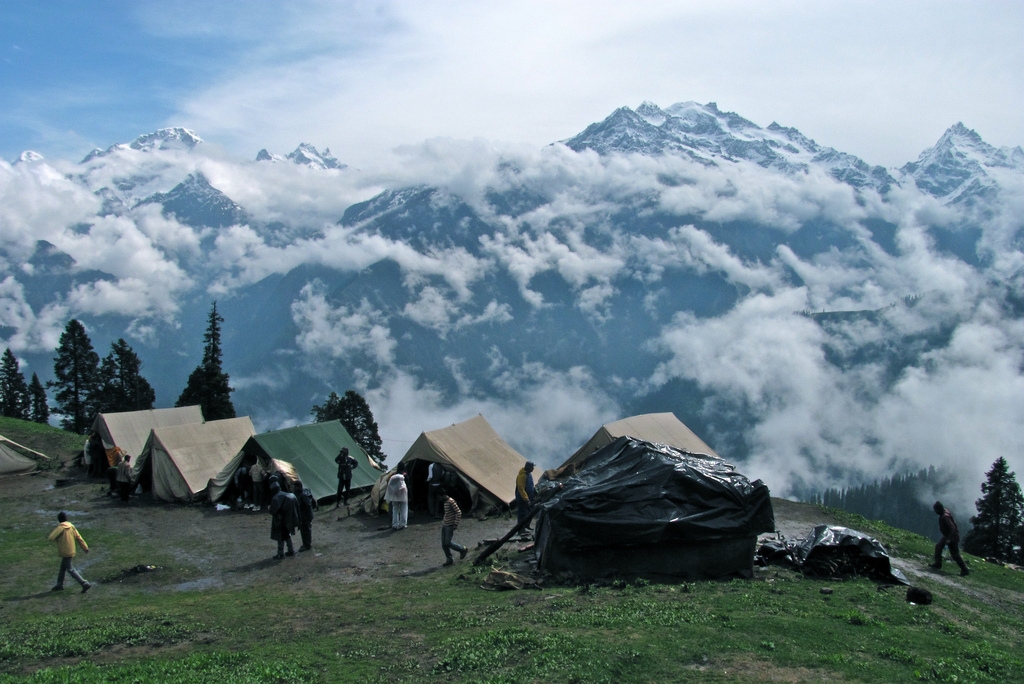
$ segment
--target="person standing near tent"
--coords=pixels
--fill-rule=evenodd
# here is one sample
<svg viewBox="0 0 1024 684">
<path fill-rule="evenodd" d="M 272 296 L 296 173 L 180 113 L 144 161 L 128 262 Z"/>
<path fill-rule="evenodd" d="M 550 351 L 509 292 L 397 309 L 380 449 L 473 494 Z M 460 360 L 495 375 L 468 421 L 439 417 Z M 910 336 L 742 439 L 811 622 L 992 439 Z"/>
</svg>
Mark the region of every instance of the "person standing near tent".
<svg viewBox="0 0 1024 684">
<path fill-rule="evenodd" d="M 252 499 L 256 510 L 261 511 L 264 503 L 264 486 L 265 470 L 256 459 L 249 470 L 249 474 L 252 484 Z"/>
<path fill-rule="evenodd" d="M 314 517 L 314 510 L 316 502 L 310 489 L 304 488 L 301 480 L 296 480 L 294 487 L 294 493 L 298 501 L 299 519 L 299 526 L 302 542 L 299 551 L 306 551 L 311 550 L 311 528 Z"/>
<path fill-rule="evenodd" d="M 131 468 L 130 462 L 131 456 L 126 454 L 117 467 L 117 479 L 118 489 L 120 496 L 121 503 L 128 503 L 132 487 Z"/>
<path fill-rule="evenodd" d="M 404 464 L 399 464 L 398 469 L 389 479 L 384 498 L 389 503 L 392 513 L 392 529 L 397 531 L 406 528 L 408 523 L 408 489 L 405 479 Z"/>
<path fill-rule="evenodd" d="M 464 559 L 469 551 L 466 547 L 453 542 L 453 536 L 461 520 L 461 510 L 455 501 L 448 492 L 441 492 L 444 513 L 441 530 L 441 546 L 446 558 L 444 565 L 448 566 L 453 564 L 452 549 L 457 550 L 460 554 L 460 559 Z"/>
<path fill-rule="evenodd" d="M 358 462 L 350 455 L 348 447 L 343 446 L 334 461 L 338 464 L 338 469 L 337 473 L 338 481 L 337 495 L 335 509 L 337 509 L 343 503 L 347 505 L 351 489 L 352 477 L 354 468 L 358 467 Z"/>
<path fill-rule="evenodd" d="M 58 553 L 61 558 L 61 562 L 57 582 L 51 591 L 59 591 L 64 589 L 65 574 L 69 573 L 82 587 L 82 593 L 86 592 L 92 587 L 73 566 L 73 561 L 76 554 L 76 542 L 81 545 L 84 551 L 88 553 L 89 549 L 85 541 L 73 524 L 67 521 L 67 514 L 62 510 L 57 516 L 59 524 L 50 534 L 48 540 L 57 542 L 58 548 Z"/>
<path fill-rule="evenodd" d="M 527 461 L 519 473 L 516 480 L 515 497 L 517 509 L 517 520 L 520 524 L 526 519 L 532 508 L 533 501 L 535 497 L 535 487 L 532 473 L 535 467 L 533 462 Z"/>
<path fill-rule="evenodd" d="M 933 506 L 933 510 L 939 517 L 939 529 L 942 537 L 935 547 L 934 562 L 929 566 L 939 570 L 942 565 L 942 554 L 944 547 L 948 546 L 951 557 L 961 569 L 960 575 L 965 576 L 969 575 L 969 570 L 959 551 L 959 545 L 960 537 L 957 525 L 951 513 L 940 501 L 936 501 Z"/>
<path fill-rule="evenodd" d="M 251 487 L 251 477 L 250 479 L 248 468 L 243 464 L 234 472 L 233 481 L 235 494 L 237 498 L 236 503 L 240 504 L 243 509 L 246 505 L 247 499 L 250 499 Z"/>
<path fill-rule="evenodd" d="M 281 490 L 280 486 L 276 483 L 270 487 L 272 496 L 269 508 L 272 520 L 271 538 L 277 542 L 277 553 L 273 558 L 282 559 L 286 556 L 295 556 L 292 539 L 300 516 L 297 498 L 293 494 Z M 287 555 L 283 552 L 287 544 Z"/>
<path fill-rule="evenodd" d="M 427 479 L 428 485 L 428 508 L 429 514 L 434 518 L 441 518 L 439 508 L 445 494 L 442 489 L 444 478 L 444 466 L 439 463 L 431 462 L 428 467 Z"/>
<path fill-rule="evenodd" d="M 118 467 L 123 460 L 125 454 L 121 448 L 116 446 L 105 452 L 104 463 L 107 464 L 106 473 L 109 484 L 108 496 L 114 496 L 118 491 Z"/>
<path fill-rule="evenodd" d="M 99 477 L 103 476 L 107 462 L 106 453 L 99 433 L 93 432 L 90 437 L 87 444 L 87 448 L 90 466 L 89 471 L 89 475 Z"/>
</svg>

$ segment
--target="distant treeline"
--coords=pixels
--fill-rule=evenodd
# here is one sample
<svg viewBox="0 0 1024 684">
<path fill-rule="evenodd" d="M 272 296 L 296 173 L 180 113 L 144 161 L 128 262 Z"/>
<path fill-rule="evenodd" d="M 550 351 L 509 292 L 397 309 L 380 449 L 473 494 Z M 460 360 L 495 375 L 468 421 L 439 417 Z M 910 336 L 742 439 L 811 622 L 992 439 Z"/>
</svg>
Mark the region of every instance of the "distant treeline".
<svg viewBox="0 0 1024 684">
<path fill-rule="evenodd" d="M 914 532 L 933 539 L 937 539 L 937 517 L 931 506 L 954 480 L 953 476 L 948 471 L 931 466 L 916 473 L 907 473 L 844 489 L 831 488 L 820 494 L 811 495 L 810 502 L 859 514 L 869 519 L 882 520 L 894 526 Z"/>
</svg>

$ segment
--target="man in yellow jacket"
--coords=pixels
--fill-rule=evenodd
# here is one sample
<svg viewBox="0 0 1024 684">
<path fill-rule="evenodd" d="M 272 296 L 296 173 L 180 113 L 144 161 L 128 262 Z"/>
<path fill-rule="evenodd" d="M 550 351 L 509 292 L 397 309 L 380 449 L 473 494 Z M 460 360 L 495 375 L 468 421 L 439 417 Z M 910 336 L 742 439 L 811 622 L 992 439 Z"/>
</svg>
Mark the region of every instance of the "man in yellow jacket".
<svg viewBox="0 0 1024 684">
<path fill-rule="evenodd" d="M 51 590 L 56 591 L 63 590 L 64 586 L 65 574 L 69 573 L 82 587 L 82 593 L 86 592 L 92 587 L 73 566 L 73 560 L 76 554 L 76 541 L 80 544 L 85 552 L 89 552 L 87 544 L 73 524 L 67 521 L 67 514 L 62 510 L 58 515 L 59 525 L 49 534 L 49 540 L 57 543 L 58 553 L 61 558 L 61 563 L 57 583 Z"/>
</svg>

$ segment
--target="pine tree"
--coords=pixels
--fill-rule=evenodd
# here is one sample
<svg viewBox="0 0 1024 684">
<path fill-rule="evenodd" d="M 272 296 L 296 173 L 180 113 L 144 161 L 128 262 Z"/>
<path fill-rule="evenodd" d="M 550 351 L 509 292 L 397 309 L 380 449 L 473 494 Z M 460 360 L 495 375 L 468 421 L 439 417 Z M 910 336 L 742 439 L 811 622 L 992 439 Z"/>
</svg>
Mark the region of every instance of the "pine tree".
<svg viewBox="0 0 1024 684">
<path fill-rule="evenodd" d="M 100 372 L 103 387 L 101 406 L 102 412 L 118 412 L 147 410 L 152 409 L 155 401 L 155 393 L 149 382 L 140 375 L 141 362 L 128 343 L 122 338 L 111 344 L 111 353 L 102 360 Z"/>
<path fill-rule="evenodd" d="M 57 390 L 54 396 L 58 413 L 63 414 L 60 424 L 63 429 L 82 434 L 88 429 L 94 416 L 98 411 L 98 403 L 100 392 L 99 358 L 84 327 L 79 321 L 72 319 L 67 325 L 59 340 L 54 366 L 55 380 L 47 382 L 47 386 Z"/>
<path fill-rule="evenodd" d="M 0 412 L 3 416 L 25 420 L 29 419 L 30 401 L 28 389 L 17 359 L 8 347 L 2 357 L 2 364 L 0 364 Z"/>
<path fill-rule="evenodd" d="M 236 414 L 229 394 L 234 390 L 229 385 L 229 377 L 222 369 L 222 357 L 220 325 L 224 320 L 217 312 L 215 301 L 208 318 L 208 325 L 204 338 L 204 350 L 202 362 L 189 376 L 186 387 L 176 402 L 177 407 L 200 404 L 205 419 L 209 421 L 234 418 Z"/>
<path fill-rule="evenodd" d="M 31 400 L 30 420 L 37 423 L 44 424 L 48 424 L 50 411 L 44 386 L 39 379 L 37 374 L 33 373 L 29 388 L 29 392 Z"/>
<path fill-rule="evenodd" d="M 1018 559 L 1022 524 L 1024 520 L 1024 496 L 1004 457 L 999 457 L 986 474 L 986 481 L 981 485 L 982 497 L 976 501 L 978 515 L 971 518 L 972 528 L 963 541 L 964 550 L 979 556 L 992 557 L 1004 561 L 1012 561 Z"/>
<path fill-rule="evenodd" d="M 386 456 L 382 451 L 382 441 L 379 435 L 378 428 L 368 404 L 362 396 L 353 390 L 348 390 L 342 398 L 332 391 L 323 406 L 316 405 L 310 410 L 316 422 L 326 422 L 332 420 L 339 420 L 351 436 L 366 452 L 370 457 L 379 462 L 385 462 Z"/>
</svg>

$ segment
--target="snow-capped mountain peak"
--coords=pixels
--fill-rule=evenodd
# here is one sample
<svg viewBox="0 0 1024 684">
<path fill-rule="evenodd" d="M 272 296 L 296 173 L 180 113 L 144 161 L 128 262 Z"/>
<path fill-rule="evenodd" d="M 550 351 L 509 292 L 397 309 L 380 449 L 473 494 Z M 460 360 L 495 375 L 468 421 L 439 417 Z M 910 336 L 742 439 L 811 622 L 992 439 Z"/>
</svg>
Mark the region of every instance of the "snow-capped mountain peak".
<svg viewBox="0 0 1024 684">
<path fill-rule="evenodd" d="M 15 164 L 39 162 L 44 160 L 43 155 L 31 150 L 24 150 L 13 163 Z"/>
<path fill-rule="evenodd" d="M 894 181 L 882 166 L 873 167 L 855 156 L 819 145 L 795 129 L 773 124 L 765 129 L 735 113 L 720 110 L 716 103 L 681 102 L 664 109 L 646 100 L 634 111 L 627 107 L 619 108 L 603 121 L 589 126 L 581 134 L 562 142 L 575 151 L 591 149 L 601 154 L 685 155 L 705 165 L 744 160 L 788 173 L 803 172 L 813 165 L 821 168 L 838 180 L 858 188 L 871 188 L 881 193 L 886 193 Z"/>
<path fill-rule="evenodd" d="M 141 135 L 129 143 L 119 143 L 111 146 L 105 150 L 95 149 L 84 158 L 81 163 L 86 163 L 92 160 L 109 155 L 115 151 L 130 149 L 145 152 L 176 150 L 188 151 L 204 141 L 194 131 L 180 127 L 160 128 L 153 132 Z"/>
<path fill-rule="evenodd" d="M 276 154 L 269 153 L 267 149 L 263 147 L 257 154 L 255 160 L 257 162 L 262 162 L 264 161 L 274 163 L 285 161 L 285 158 Z"/>
<path fill-rule="evenodd" d="M 921 190 L 952 203 L 970 203 L 994 192 L 999 184 L 992 174 L 1002 170 L 1024 175 L 1024 151 L 1020 147 L 1010 148 L 996 148 L 985 142 L 977 132 L 959 122 L 946 130 L 934 146 L 922 152 L 916 161 L 905 165 L 899 170 L 910 177 Z"/>
<path fill-rule="evenodd" d="M 286 157 L 294 163 L 320 169 L 342 169 L 347 166 L 341 163 L 338 159 L 331 154 L 329 148 L 326 148 L 323 153 L 319 152 L 316 147 L 308 143 L 300 143 L 298 147 Z"/>
</svg>

